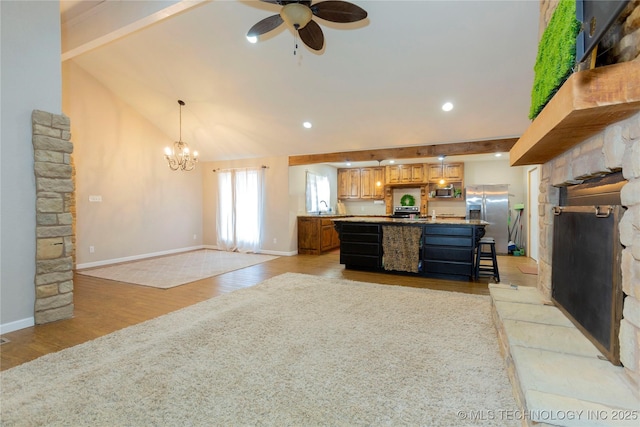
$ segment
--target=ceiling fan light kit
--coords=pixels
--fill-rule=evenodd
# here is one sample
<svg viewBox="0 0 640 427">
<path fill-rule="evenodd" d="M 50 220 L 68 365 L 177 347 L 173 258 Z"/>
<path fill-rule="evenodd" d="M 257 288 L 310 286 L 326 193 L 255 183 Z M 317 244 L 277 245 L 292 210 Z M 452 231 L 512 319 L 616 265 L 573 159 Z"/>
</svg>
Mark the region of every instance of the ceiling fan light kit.
<svg viewBox="0 0 640 427">
<path fill-rule="evenodd" d="M 284 22 L 293 30 L 299 30 L 303 28 L 311 21 L 313 14 L 310 8 L 299 3 L 291 3 L 284 6 L 281 11 L 280 15 Z"/>
<path fill-rule="evenodd" d="M 250 28 L 246 37 L 251 41 L 256 40 L 259 36 L 275 29 L 284 23 L 312 50 L 319 51 L 324 48 L 324 35 L 318 23 L 313 20 L 313 16 L 332 22 L 343 23 L 356 22 L 367 18 L 367 12 L 358 6 L 342 0 L 331 0 L 319 2 L 312 5 L 312 1 L 264 0 L 260 1 L 283 6 L 280 13 L 263 19 Z"/>
</svg>

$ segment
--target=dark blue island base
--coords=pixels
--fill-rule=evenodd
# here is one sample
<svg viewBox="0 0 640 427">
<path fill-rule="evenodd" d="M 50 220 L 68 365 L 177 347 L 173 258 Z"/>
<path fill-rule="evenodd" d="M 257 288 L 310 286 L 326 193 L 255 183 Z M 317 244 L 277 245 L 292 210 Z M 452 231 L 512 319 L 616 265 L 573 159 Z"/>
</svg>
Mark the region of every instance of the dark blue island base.
<svg viewBox="0 0 640 427">
<path fill-rule="evenodd" d="M 457 280 L 474 280 L 474 252 L 480 238 L 484 235 L 486 222 L 475 220 L 439 220 L 351 217 L 333 219 L 335 226 L 340 238 L 340 262 L 348 269 L 353 269 Z"/>
</svg>

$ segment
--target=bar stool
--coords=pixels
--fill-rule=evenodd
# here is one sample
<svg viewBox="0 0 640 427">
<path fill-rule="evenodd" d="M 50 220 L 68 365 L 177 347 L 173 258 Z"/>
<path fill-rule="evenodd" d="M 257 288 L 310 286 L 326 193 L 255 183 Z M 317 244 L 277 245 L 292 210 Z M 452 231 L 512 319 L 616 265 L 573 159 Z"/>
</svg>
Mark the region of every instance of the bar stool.
<svg viewBox="0 0 640 427">
<path fill-rule="evenodd" d="M 476 251 L 475 264 L 475 279 L 477 280 L 480 276 L 489 277 L 494 277 L 496 284 L 500 282 L 498 266 L 495 247 L 495 239 L 490 237 L 482 237 L 479 241 Z"/>
</svg>

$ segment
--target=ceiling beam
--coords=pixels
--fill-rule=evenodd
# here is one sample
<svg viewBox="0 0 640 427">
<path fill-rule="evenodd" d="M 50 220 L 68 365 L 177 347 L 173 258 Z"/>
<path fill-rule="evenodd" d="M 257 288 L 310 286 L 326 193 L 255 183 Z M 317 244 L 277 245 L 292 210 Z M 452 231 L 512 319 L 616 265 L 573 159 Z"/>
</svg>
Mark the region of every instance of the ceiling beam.
<svg viewBox="0 0 640 427">
<path fill-rule="evenodd" d="M 163 20 L 184 12 L 212 0 L 166 0 L 162 1 L 104 1 L 100 3 L 79 15 L 61 23 L 62 61 L 68 60 L 88 51 L 92 50 Z"/>
<path fill-rule="evenodd" d="M 436 157 L 442 155 L 448 156 L 497 153 L 498 152 L 509 152 L 519 138 L 506 138 L 498 139 L 445 144 L 417 146 L 369 150 L 353 151 L 317 154 L 289 156 L 289 166 L 296 166 L 309 164 L 369 161 L 376 161 L 420 158 L 425 157 Z"/>
</svg>

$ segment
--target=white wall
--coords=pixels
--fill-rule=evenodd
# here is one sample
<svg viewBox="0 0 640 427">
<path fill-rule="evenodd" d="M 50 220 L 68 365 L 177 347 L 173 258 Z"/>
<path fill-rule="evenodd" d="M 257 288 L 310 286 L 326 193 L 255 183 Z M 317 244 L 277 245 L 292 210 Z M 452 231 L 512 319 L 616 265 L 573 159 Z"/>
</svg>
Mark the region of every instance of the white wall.
<svg viewBox="0 0 640 427">
<path fill-rule="evenodd" d="M 0 220 L 1 226 L 0 263 L 0 331 L 3 333 L 33 325 L 35 293 L 35 181 L 33 167 L 33 150 L 31 138 L 31 113 L 35 109 L 61 115 L 60 24 L 58 2 L 44 1 L 0 1 L 1 80 L 1 125 Z"/>
<path fill-rule="evenodd" d="M 217 199 L 217 174 L 212 169 L 240 168 L 268 166 L 265 170 L 265 185 L 263 242 L 261 246 L 261 252 L 278 255 L 291 255 L 297 253 L 297 236 L 295 230 L 296 212 L 289 209 L 290 194 L 289 189 L 288 157 L 280 157 L 258 158 L 219 162 L 209 162 L 202 164 L 203 176 L 203 219 L 204 245 L 215 248 L 217 242 L 216 221 Z"/>
<path fill-rule="evenodd" d="M 173 143 L 173 139 L 164 134 L 71 60 L 63 64 L 64 113 L 71 118 L 72 141 L 74 145 L 73 159 L 76 169 L 76 264 L 80 268 L 201 247 L 203 240 L 202 213 L 202 180 L 203 168 L 199 164 L 194 171 L 170 171 L 164 158 L 163 148 Z M 102 203 L 89 202 L 89 195 L 102 196 Z M 178 131 L 178 109 L 176 105 L 176 138 Z M 88 250 L 91 245 L 95 248 L 93 254 Z"/>
<path fill-rule="evenodd" d="M 526 172 L 526 180 L 528 188 L 528 198 L 529 202 L 526 207 L 524 215 L 526 219 L 524 223 L 527 225 L 527 240 L 526 255 L 538 261 L 539 236 L 540 232 L 539 219 L 539 204 L 538 200 L 540 192 L 539 191 L 541 165 L 527 167 Z"/>
</svg>

